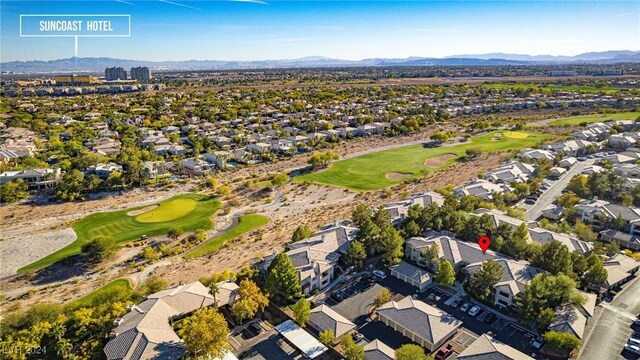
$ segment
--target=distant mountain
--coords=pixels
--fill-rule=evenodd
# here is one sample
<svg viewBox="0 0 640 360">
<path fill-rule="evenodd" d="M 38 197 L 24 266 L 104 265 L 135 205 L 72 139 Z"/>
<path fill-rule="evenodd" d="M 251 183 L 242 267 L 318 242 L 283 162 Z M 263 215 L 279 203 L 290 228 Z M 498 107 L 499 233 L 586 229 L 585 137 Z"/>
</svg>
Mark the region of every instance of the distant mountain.
<svg viewBox="0 0 640 360">
<path fill-rule="evenodd" d="M 71 72 L 82 73 L 102 73 L 106 67 L 120 66 L 126 69 L 137 66 L 147 66 L 155 71 L 182 70 L 208 70 L 286 68 L 339 67 L 386 66 L 458 66 L 511 65 L 564 64 L 587 64 L 640 63 L 640 51 L 621 50 L 617 51 L 591 52 L 573 56 L 529 55 L 498 53 L 467 55 L 459 55 L 441 58 L 419 57 L 397 58 L 375 58 L 359 60 L 346 60 L 336 59 L 320 56 L 312 56 L 294 59 L 245 61 L 208 60 L 166 61 L 155 62 L 151 61 L 119 59 L 103 57 L 95 58 L 70 58 L 46 61 L 16 61 L 0 63 L 0 68 L 3 73 L 67 73 Z"/>
</svg>

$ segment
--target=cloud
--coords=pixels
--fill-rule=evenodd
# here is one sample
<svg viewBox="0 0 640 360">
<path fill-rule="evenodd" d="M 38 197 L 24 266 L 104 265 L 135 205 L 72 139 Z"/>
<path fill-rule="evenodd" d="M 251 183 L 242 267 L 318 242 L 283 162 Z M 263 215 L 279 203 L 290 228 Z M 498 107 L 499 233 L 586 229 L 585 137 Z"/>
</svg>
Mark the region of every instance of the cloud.
<svg viewBox="0 0 640 360">
<path fill-rule="evenodd" d="M 264 5 L 268 5 L 268 2 L 261 0 L 225 0 L 223 1 L 233 2 L 237 2 L 252 3 Z"/>
<path fill-rule="evenodd" d="M 201 11 L 201 9 L 187 5 L 170 1 L 166 0 L 158 0 L 161 2 L 167 4 L 174 5 L 182 7 L 189 8 L 195 10 Z"/>
<path fill-rule="evenodd" d="M 124 0 L 114 0 L 117 2 L 133 6 L 137 6 L 135 4 Z"/>
</svg>

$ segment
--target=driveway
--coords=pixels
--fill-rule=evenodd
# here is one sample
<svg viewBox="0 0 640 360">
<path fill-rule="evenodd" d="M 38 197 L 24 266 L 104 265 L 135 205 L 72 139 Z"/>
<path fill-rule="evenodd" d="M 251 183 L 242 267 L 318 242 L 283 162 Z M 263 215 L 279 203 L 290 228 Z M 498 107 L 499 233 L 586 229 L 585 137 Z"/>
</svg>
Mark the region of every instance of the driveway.
<svg viewBox="0 0 640 360">
<path fill-rule="evenodd" d="M 577 359 L 584 360 L 621 359 L 638 359 L 637 355 L 634 355 L 627 352 L 621 352 L 627 340 L 634 332 L 631 325 L 635 316 L 640 310 L 640 278 L 636 278 L 627 284 L 617 295 L 611 303 L 602 302 L 597 308 L 595 316 L 589 320 L 594 322 L 589 325 L 585 337 L 582 352 Z M 640 327 L 634 330 L 640 332 Z"/>
<path fill-rule="evenodd" d="M 558 180 L 553 182 L 552 186 L 546 191 L 542 195 L 534 205 L 521 204 L 520 207 L 526 209 L 525 220 L 530 221 L 536 220 L 542 215 L 542 211 L 548 206 L 551 205 L 567 186 L 569 181 L 576 175 L 581 173 L 585 168 L 594 164 L 595 160 L 593 158 L 582 162 L 578 162 L 566 173 Z"/>
</svg>

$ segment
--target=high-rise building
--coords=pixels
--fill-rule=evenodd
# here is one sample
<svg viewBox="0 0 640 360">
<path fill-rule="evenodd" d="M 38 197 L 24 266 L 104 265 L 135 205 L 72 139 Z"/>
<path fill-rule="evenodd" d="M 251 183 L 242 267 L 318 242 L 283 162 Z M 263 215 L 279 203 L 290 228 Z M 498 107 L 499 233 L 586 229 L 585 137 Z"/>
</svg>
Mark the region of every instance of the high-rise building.
<svg viewBox="0 0 640 360">
<path fill-rule="evenodd" d="M 133 67 L 130 72 L 132 81 L 133 80 L 146 81 L 151 79 L 151 72 L 149 68 L 147 67 Z"/>
<path fill-rule="evenodd" d="M 113 67 L 109 68 L 105 68 L 105 78 L 107 81 L 120 80 L 127 80 L 127 74 L 125 69 L 121 67 Z"/>
<path fill-rule="evenodd" d="M 57 85 L 83 84 L 87 84 L 95 82 L 95 81 L 94 77 L 90 76 L 81 76 L 74 74 L 70 75 L 57 76 L 53 78 Z"/>
</svg>

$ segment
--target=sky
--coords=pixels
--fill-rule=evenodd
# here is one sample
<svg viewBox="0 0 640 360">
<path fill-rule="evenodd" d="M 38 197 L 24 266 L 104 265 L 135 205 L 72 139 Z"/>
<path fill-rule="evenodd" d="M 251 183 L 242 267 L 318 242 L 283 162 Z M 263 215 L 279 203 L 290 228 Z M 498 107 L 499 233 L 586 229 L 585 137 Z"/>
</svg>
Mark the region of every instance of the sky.
<svg viewBox="0 0 640 360">
<path fill-rule="evenodd" d="M 290 59 L 311 56 L 321 56 L 351 60 L 372 58 L 439 57 L 463 54 L 477 54 L 498 52 L 537 55 L 574 55 L 585 52 L 613 50 L 640 50 L 640 1 L 379 1 L 292 1 L 284 0 L 202 1 L 174 0 L 48 1 L 2 0 L 0 4 L 0 61 L 51 60 L 75 56 L 74 38 L 20 38 L 20 14 L 131 14 L 131 36 L 123 38 L 79 38 L 78 43 L 78 57 L 106 57 L 153 61 L 176 60 L 245 60 Z"/>
</svg>

